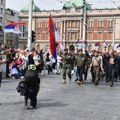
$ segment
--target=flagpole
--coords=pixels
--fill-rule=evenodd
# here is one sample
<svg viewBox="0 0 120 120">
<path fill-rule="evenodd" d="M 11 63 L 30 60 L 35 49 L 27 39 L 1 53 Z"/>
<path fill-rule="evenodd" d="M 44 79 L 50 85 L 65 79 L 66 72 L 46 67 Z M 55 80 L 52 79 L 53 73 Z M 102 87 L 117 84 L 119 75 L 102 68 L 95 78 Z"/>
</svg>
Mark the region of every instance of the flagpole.
<svg viewBox="0 0 120 120">
<path fill-rule="evenodd" d="M 113 22 L 113 41 L 112 42 L 114 47 L 115 43 L 115 17 L 114 15 Z"/>
<path fill-rule="evenodd" d="M 32 33 L 32 20 L 33 6 L 33 0 L 30 0 L 29 3 L 29 17 L 28 30 L 28 43 L 27 47 L 30 51 L 32 47 L 31 45 Z"/>
</svg>

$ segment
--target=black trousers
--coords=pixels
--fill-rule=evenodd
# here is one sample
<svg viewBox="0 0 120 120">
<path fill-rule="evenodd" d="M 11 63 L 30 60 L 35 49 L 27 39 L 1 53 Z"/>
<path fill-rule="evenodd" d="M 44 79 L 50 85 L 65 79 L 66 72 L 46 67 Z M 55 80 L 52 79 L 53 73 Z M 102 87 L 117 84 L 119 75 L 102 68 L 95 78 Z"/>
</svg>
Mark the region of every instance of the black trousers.
<svg viewBox="0 0 120 120">
<path fill-rule="evenodd" d="M 29 98 L 31 101 L 30 105 L 34 107 L 36 107 L 37 103 L 37 97 L 38 89 L 40 88 L 36 88 L 40 86 L 35 87 L 31 86 L 28 87 L 27 85 L 27 88 L 25 96 L 25 103 L 27 106 L 27 102 Z"/>
<path fill-rule="evenodd" d="M 77 67 L 78 71 L 79 81 L 83 81 L 83 77 L 84 67 Z"/>
</svg>

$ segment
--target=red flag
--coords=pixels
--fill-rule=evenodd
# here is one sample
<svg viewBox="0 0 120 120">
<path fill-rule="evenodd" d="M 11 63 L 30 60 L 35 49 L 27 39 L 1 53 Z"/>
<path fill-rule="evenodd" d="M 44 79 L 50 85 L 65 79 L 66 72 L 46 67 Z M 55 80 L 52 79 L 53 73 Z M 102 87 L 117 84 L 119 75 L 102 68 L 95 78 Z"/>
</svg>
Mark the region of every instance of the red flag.
<svg viewBox="0 0 120 120">
<path fill-rule="evenodd" d="M 26 25 L 26 22 L 9 22 L 11 23 L 7 23 L 7 25 L 14 25 L 15 26 Z"/>
<path fill-rule="evenodd" d="M 52 18 L 52 16 L 50 14 L 49 21 L 49 29 L 50 43 L 50 51 L 53 57 L 56 59 L 56 45 L 55 38 L 54 25 Z"/>
</svg>

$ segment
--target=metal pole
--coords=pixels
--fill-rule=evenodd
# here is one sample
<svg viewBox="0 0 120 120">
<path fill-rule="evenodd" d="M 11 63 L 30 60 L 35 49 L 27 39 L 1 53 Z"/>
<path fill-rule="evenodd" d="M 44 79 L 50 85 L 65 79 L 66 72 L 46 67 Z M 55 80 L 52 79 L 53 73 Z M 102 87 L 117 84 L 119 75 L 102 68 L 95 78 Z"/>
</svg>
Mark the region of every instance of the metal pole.
<svg viewBox="0 0 120 120">
<path fill-rule="evenodd" d="M 86 44 L 86 18 L 87 10 L 86 5 L 86 1 L 84 1 L 84 5 L 83 14 L 83 42 L 84 40 Z M 86 49 L 86 46 L 85 47 Z"/>
<path fill-rule="evenodd" d="M 115 43 L 115 17 L 114 15 L 113 22 L 113 34 L 112 38 L 113 36 L 113 42 L 112 40 L 113 47 Z"/>
<path fill-rule="evenodd" d="M 33 5 L 33 0 L 30 0 L 29 3 L 29 17 L 28 30 L 28 45 L 27 46 L 30 51 L 32 46 L 31 46 L 32 32 L 32 19 Z"/>
<path fill-rule="evenodd" d="M 4 26 L 5 28 L 6 20 L 5 7 L 4 9 Z M 4 31 L 4 42 L 5 46 L 7 41 L 6 40 L 6 33 Z M 6 5 L 6 0 L 4 2 L 4 8 Z"/>
</svg>

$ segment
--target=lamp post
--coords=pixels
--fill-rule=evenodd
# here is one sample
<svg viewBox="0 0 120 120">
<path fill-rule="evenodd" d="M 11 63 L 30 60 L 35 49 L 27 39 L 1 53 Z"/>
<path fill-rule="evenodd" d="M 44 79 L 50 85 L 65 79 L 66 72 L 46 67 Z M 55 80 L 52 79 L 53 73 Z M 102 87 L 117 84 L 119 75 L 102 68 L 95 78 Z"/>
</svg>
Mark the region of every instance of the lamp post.
<svg viewBox="0 0 120 120">
<path fill-rule="evenodd" d="M 33 6 L 33 0 L 29 0 L 29 17 L 28 30 L 28 45 L 27 46 L 30 51 L 31 49 L 32 46 L 31 46 L 32 32 L 32 20 Z"/>
</svg>

